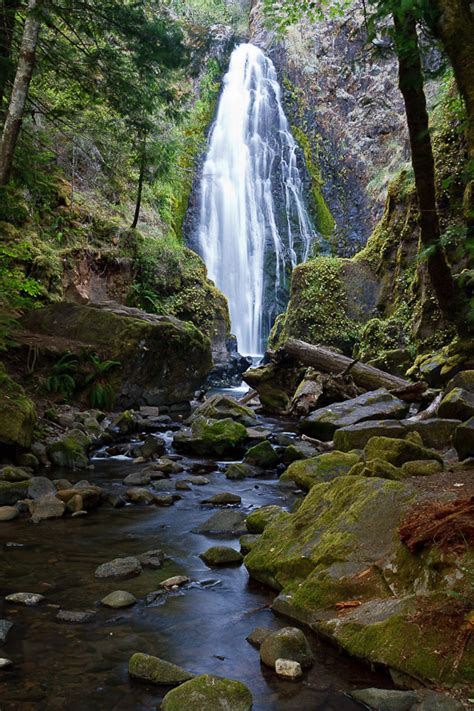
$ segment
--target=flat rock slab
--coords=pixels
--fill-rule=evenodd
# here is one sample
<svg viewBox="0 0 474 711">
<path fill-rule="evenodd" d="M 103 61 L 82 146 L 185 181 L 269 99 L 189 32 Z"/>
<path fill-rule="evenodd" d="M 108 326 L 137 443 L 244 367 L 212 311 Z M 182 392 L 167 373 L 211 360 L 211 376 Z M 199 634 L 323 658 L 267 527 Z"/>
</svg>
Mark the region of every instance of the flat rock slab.
<svg viewBox="0 0 474 711">
<path fill-rule="evenodd" d="M 241 496 L 228 492 L 220 492 L 209 498 L 201 501 L 201 504 L 206 505 L 237 505 L 241 503 Z"/>
<path fill-rule="evenodd" d="M 161 568 L 166 558 L 164 552 L 158 549 L 147 551 L 146 552 L 138 556 L 138 558 L 142 566 L 150 568 L 157 569 Z"/>
<path fill-rule="evenodd" d="M 41 603 L 45 598 L 43 595 L 34 593 L 24 592 L 20 592 L 12 594 L 5 597 L 5 601 L 20 604 L 27 606 L 35 606 Z"/>
<path fill-rule="evenodd" d="M 455 430 L 462 423 L 457 419 L 427 418 L 429 419 L 417 421 L 404 420 L 400 423 L 409 431 L 414 431 L 419 433 L 423 441 L 423 444 L 427 447 L 438 449 L 442 449 L 451 445 L 451 440 Z"/>
<path fill-rule="evenodd" d="M 245 514 L 239 511 L 227 510 L 217 512 L 204 522 L 194 529 L 194 532 L 199 533 L 222 533 L 235 535 L 239 535 L 247 532 L 245 524 Z"/>
<path fill-rule="evenodd" d="M 7 522 L 13 520 L 18 517 L 19 511 L 16 507 L 10 506 L 4 506 L 0 508 L 0 522 Z"/>
<path fill-rule="evenodd" d="M 114 559 L 101 565 L 95 570 L 95 578 L 125 578 L 138 576 L 142 571 L 142 565 L 139 558 L 132 556 Z"/>
<path fill-rule="evenodd" d="M 395 420 L 370 420 L 340 428 L 334 432 L 334 446 L 336 450 L 347 452 L 353 449 L 363 449 L 371 437 L 376 436 L 381 436 L 399 438 L 403 438 L 409 430 L 402 422 Z"/>
<path fill-rule="evenodd" d="M 195 485 L 200 486 L 206 485 L 210 483 L 210 481 L 207 477 L 201 476 L 195 475 L 197 476 L 191 475 L 186 477 L 184 480 L 188 483 Z"/>
<path fill-rule="evenodd" d="M 129 607 L 134 605 L 137 601 L 134 595 L 126 591 L 117 590 L 110 593 L 101 600 L 101 604 L 107 607 L 115 609 L 119 609 Z"/>
<path fill-rule="evenodd" d="M 189 577 L 185 576 L 174 576 L 161 582 L 160 585 L 163 589 L 168 590 L 181 587 L 190 581 Z"/>
<path fill-rule="evenodd" d="M 351 696 L 356 700 L 361 702 L 370 708 L 380 711 L 410 711 L 418 701 L 417 693 L 410 691 L 389 690 L 373 688 L 351 691 Z"/>
<path fill-rule="evenodd" d="M 13 623 L 7 620 L 1 619 L 0 620 L 0 644 L 1 644 L 5 643 L 8 634 L 12 628 L 13 627 Z"/>
<path fill-rule="evenodd" d="M 160 685 L 175 686 L 194 678 L 194 675 L 180 667 L 165 660 L 147 654 L 139 653 L 134 653 L 130 659 L 128 669 L 130 676 L 136 679 Z"/>
<path fill-rule="evenodd" d="M 77 611 L 69 610 L 60 610 L 57 615 L 56 618 L 58 621 L 72 624 L 82 624 L 90 622 L 96 615 L 96 611 L 92 610 Z"/>
</svg>

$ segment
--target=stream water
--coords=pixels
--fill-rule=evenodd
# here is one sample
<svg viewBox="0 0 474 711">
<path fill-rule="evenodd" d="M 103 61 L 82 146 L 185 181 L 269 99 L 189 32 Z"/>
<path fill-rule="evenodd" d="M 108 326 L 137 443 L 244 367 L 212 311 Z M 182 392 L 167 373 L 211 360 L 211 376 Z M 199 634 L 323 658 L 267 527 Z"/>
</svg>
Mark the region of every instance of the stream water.
<svg viewBox="0 0 474 711">
<path fill-rule="evenodd" d="M 317 662 L 300 683 L 279 680 L 272 671 L 261 666 L 258 651 L 244 639 L 259 624 L 277 628 L 289 623 L 270 612 L 271 592 L 249 580 L 245 567 L 209 569 L 197 555 L 219 540 L 238 549 L 238 538 L 196 534 L 191 531 L 217 509 L 199 503 L 220 490 L 240 494 L 244 513 L 268 503 L 291 507 L 293 497 L 273 479 L 228 481 L 218 463 L 193 459 L 183 460 L 187 472 L 205 471 L 211 483 L 182 492 L 182 499 L 171 508 L 131 505 L 118 509 L 103 507 L 83 518 L 65 518 L 34 525 L 27 518 L 2 525 L 0 532 L 0 596 L 19 591 L 41 592 L 47 601 L 32 609 L 0 602 L 0 616 L 15 623 L 2 653 L 14 661 L 13 671 L 3 673 L 0 683 L 0 711 L 121 710 L 156 709 L 166 689 L 128 680 L 127 661 L 135 650 L 156 655 L 198 673 L 211 673 L 242 680 L 253 692 L 255 711 L 343 711 L 360 708 L 345 694 L 352 689 L 369 686 L 387 686 L 387 681 L 311 636 Z M 160 570 L 145 569 L 139 577 L 121 581 L 99 580 L 93 576 L 97 565 L 117 557 L 139 554 L 160 547 L 170 558 Z M 95 459 L 93 472 L 54 471 L 54 477 L 66 476 L 73 482 L 83 478 L 123 494 L 122 479 L 140 466 L 124 458 Z M 158 588 L 159 582 L 178 573 L 191 577 L 191 586 L 161 598 L 161 604 L 146 605 L 144 596 Z M 102 607 L 97 602 L 112 590 L 128 590 L 140 600 L 134 607 L 118 611 Z M 55 605 L 67 610 L 97 609 L 94 620 L 83 625 L 57 622 Z M 283 431 L 285 422 L 262 420 L 265 425 Z"/>
<path fill-rule="evenodd" d="M 232 325 L 240 352 L 246 354 L 262 353 L 264 343 L 274 319 L 286 307 L 288 271 L 308 256 L 311 243 L 315 236 L 304 201 L 304 187 L 298 164 L 298 147 L 292 135 L 282 105 L 281 92 L 274 65 L 259 48 L 251 44 L 241 44 L 232 54 L 219 103 L 216 119 L 211 131 L 208 150 L 203 170 L 200 192 L 200 215 L 197 230 L 197 247 L 207 266 L 209 276 L 228 299 Z"/>
</svg>

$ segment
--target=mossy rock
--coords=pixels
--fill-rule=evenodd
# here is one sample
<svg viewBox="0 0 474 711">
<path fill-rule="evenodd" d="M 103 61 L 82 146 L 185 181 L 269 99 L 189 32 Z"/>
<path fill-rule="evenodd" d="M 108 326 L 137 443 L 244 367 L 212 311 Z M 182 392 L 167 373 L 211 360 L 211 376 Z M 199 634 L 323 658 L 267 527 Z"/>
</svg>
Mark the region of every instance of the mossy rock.
<svg viewBox="0 0 474 711">
<path fill-rule="evenodd" d="M 286 413 L 290 406 L 292 397 L 297 387 L 303 376 L 306 369 L 300 366 L 289 367 L 285 364 L 271 363 L 247 370 L 242 376 L 244 381 L 253 389 L 257 390 L 262 406 L 267 412 L 277 414 Z"/>
<path fill-rule="evenodd" d="M 316 447 L 305 441 L 291 443 L 285 447 L 282 458 L 283 464 L 288 465 L 295 461 L 312 458 L 318 455 Z"/>
<path fill-rule="evenodd" d="M 250 552 L 250 551 L 259 539 L 259 534 L 243 534 L 239 540 L 241 555 L 245 555 Z"/>
<path fill-rule="evenodd" d="M 340 428 L 334 434 L 334 445 L 336 449 L 346 452 L 355 449 L 363 449 L 371 437 L 378 436 L 401 438 L 407 433 L 407 429 L 402 422 L 394 420 L 376 420 L 372 421 L 366 421 Z"/>
<path fill-rule="evenodd" d="M 438 408 L 437 414 L 440 418 L 457 419 L 463 421 L 467 421 L 470 417 L 474 416 L 474 393 L 459 387 L 454 387 L 445 395 Z"/>
<path fill-rule="evenodd" d="M 260 647 L 260 659 L 265 665 L 274 669 L 276 660 L 279 659 L 285 659 L 298 662 L 304 670 L 312 666 L 314 659 L 311 649 L 305 635 L 300 629 L 293 627 L 285 627 L 265 637 Z"/>
<path fill-rule="evenodd" d="M 230 418 L 248 427 L 256 424 L 257 420 L 254 411 L 250 408 L 243 405 L 233 398 L 225 395 L 215 394 L 208 398 L 200 405 L 194 411 L 191 417 L 189 418 L 191 422 L 198 417 L 203 417 L 216 420 Z"/>
<path fill-rule="evenodd" d="M 274 505 L 267 505 L 255 510 L 248 515 L 246 519 L 246 526 L 249 533 L 260 534 L 265 530 L 265 528 L 276 520 L 283 516 L 288 515 L 281 507 Z"/>
<path fill-rule="evenodd" d="M 26 498 L 30 482 L 28 479 L 20 482 L 10 482 L 0 481 L 0 506 L 12 506 L 19 500 Z"/>
<path fill-rule="evenodd" d="M 468 421 L 458 426 L 454 433 L 453 444 L 457 452 L 460 459 L 464 459 L 474 456 L 474 417 L 471 417 Z"/>
<path fill-rule="evenodd" d="M 243 462 L 247 464 L 265 469 L 271 469 L 276 467 L 279 463 L 279 458 L 269 441 L 264 441 L 257 444 L 250 448 L 246 453 Z"/>
<path fill-rule="evenodd" d="M 211 675 L 201 675 L 168 692 L 161 703 L 161 711 L 183 711 L 183 709 L 193 709 L 193 711 L 250 711 L 253 702 L 252 695 L 248 688 L 240 682 L 233 680 Z"/>
<path fill-rule="evenodd" d="M 363 461 L 358 463 L 350 470 L 349 474 L 355 476 L 378 477 L 391 480 L 402 480 L 410 474 L 405 474 L 401 468 L 394 466 L 388 462 L 380 459 L 372 459 L 374 460 Z"/>
<path fill-rule="evenodd" d="M 134 678 L 142 681 L 160 685 L 175 686 L 194 678 L 194 675 L 179 667 L 171 663 L 156 657 L 142 653 L 134 653 L 130 659 L 128 667 L 129 675 Z"/>
<path fill-rule="evenodd" d="M 230 480 L 242 480 L 246 478 L 257 478 L 263 475 L 263 471 L 256 467 L 243 463 L 234 463 L 227 467 L 226 472 L 226 478 Z"/>
<path fill-rule="evenodd" d="M 392 438 L 375 436 L 371 438 L 364 449 L 367 460 L 381 459 L 397 467 L 401 467 L 405 462 L 421 460 L 435 460 L 443 464 L 441 456 L 434 451 L 418 445 L 410 441 Z"/>
<path fill-rule="evenodd" d="M 48 446 L 47 451 L 49 457 L 52 463 L 60 467 L 66 467 L 74 469 L 84 469 L 88 467 L 89 463 L 87 455 L 87 450 L 91 443 L 91 439 L 86 435 L 78 430 L 73 430 Z"/>
<path fill-rule="evenodd" d="M 458 373 L 448 382 L 444 392 L 448 393 L 455 388 L 460 388 L 469 392 L 474 393 L 474 370 L 465 370 Z"/>
<path fill-rule="evenodd" d="M 401 422 L 409 432 L 416 432 L 420 435 L 423 445 L 430 448 L 441 449 L 450 446 L 453 434 L 457 427 L 461 424 L 461 420 L 451 419 L 447 419 L 434 417 L 413 422 L 406 420 Z"/>
<path fill-rule="evenodd" d="M 241 565 L 243 561 L 243 555 L 238 551 L 233 548 L 226 546 L 214 546 L 200 554 L 200 558 L 210 567 L 214 567 L 230 565 Z"/>
<path fill-rule="evenodd" d="M 443 465 L 438 460 L 426 460 L 416 461 L 412 461 L 406 462 L 401 466 L 401 470 L 405 476 L 430 476 L 443 472 Z"/>
<path fill-rule="evenodd" d="M 31 474 L 20 467 L 10 466 L 4 466 L 0 471 L 0 481 L 11 482 L 9 483 L 17 482 L 21 482 L 32 478 Z"/>
<path fill-rule="evenodd" d="M 0 443 L 28 448 L 30 446 L 33 438 L 33 433 L 36 422 L 36 411 L 33 403 L 26 395 L 22 387 L 16 383 L 8 376 L 2 363 L 0 365 Z"/>
<path fill-rule="evenodd" d="M 247 437 L 247 431 L 245 426 L 229 418 L 218 420 L 209 420 L 199 415 L 192 422 L 190 430 L 183 429 L 176 434 L 173 441 L 176 448 L 182 451 L 189 451 L 201 455 L 216 455 L 220 456 L 233 454 L 240 450 Z"/>
<path fill-rule="evenodd" d="M 280 478 L 280 482 L 288 482 L 292 481 L 304 490 L 308 490 L 318 483 L 330 481 L 340 476 L 348 474 L 352 467 L 358 462 L 359 458 L 358 454 L 335 451 L 322 454 L 316 457 L 304 460 L 297 460 L 290 465 Z"/>
</svg>

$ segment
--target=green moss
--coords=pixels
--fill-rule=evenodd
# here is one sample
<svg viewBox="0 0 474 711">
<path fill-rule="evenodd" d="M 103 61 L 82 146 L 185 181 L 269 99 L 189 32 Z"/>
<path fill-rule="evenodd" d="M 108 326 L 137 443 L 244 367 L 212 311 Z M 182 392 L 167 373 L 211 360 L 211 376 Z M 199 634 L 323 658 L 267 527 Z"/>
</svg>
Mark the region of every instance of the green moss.
<svg viewBox="0 0 474 711">
<path fill-rule="evenodd" d="M 15 504 L 19 500 L 26 498 L 30 482 L 28 479 L 18 482 L 12 482 L 0 481 L 0 506 L 10 506 Z"/>
<path fill-rule="evenodd" d="M 193 675 L 177 666 L 159 658 L 147 654 L 139 653 L 134 653 L 130 659 L 128 669 L 130 676 L 143 681 L 164 685 L 173 685 L 180 684 L 193 678 Z"/>
<path fill-rule="evenodd" d="M 36 421 L 36 411 L 33 403 L 26 395 L 22 387 L 16 383 L 8 376 L 2 363 L 0 364 L 0 442 L 9 445 L 18 445 L 22 447 L 27 447 L 31 444 L 34 428 Z"/>
<path fill-rule="evenodd" d="M 246 453 L 244 459 L 244 463 L 264 468 L 275 468 L 278 464 L 280 460 L 277 454 L 270 443 L 271 442 L 265 441 L 252 446 Z"/>
<path fill-rule="evenodd" d="M 368 460 L 382 460 L 391 464 L 396 467 L 401 467 L 405 462 L 427 460 L 435 460 L 443 464 L 441 456 L 434 451 L 409 441 L 395 438 L 391 438 L 379 436 L 374 436 L 368 442 L 365 448 L 365 454 Z"/>
<path fill-rule="evenodd" d="M 161 705 L 162 711 L 181 711 L 190 707 L 195 711 L 222 711 L 222 709 L 232 709 L 232 711 L 250 711 L 252 704 L 252 695 L 245 685 L 237 681 L 209 675 L 201 675 L 166 694 Z"/>
<path fill-rule="evenodd" d="M 290 465 L 280 478 L 280 481 L 294 481 L 297 485 L 306 490 L 311 489 L 314 485 L 329 481 L 337 477 L 348 474 L 351 469 L 359 460 L 359 456 L 356 454 L 335 451 L 320 455 L 316 457 L 303 460 L 297 460 Z"/>
<path fill-rule="evenodd" d="M 355 465 L 349 472 L 350 475 L 372 477 L 378 477 L 391 480 L 402 480 L 410 474 L 406 474 L 398 467 L 396 467 L 384 460 L 375 458 L 368 461 L 362 461 Z"/>
<path fill-rule="evenodd" d="M 246 519 L 246 526 L 250 534 L 251 533 L 259 534 L 264 531 L 266 527 L 278 520 L 280 520 L 282 516 L 288 515 L 281 507 L 274 505 L 268 505 L 257 509 L 249 514 Z"/>
</svg>

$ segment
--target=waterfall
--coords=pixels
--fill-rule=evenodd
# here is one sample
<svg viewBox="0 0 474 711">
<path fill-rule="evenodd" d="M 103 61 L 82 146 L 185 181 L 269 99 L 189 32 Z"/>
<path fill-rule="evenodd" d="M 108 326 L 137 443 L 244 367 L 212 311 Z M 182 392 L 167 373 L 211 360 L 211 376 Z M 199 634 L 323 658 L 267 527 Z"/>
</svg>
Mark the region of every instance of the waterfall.
<svg viewBox="0 0 474 711">
<path fill-rule="evenodd" d="M 225 77 L 215 122 L 211 130 L 200 190 L 200 207 L 198 229 L 196 236 L 197 249 L 206 263 L 209 276 L 228 299 L 233 333 L 237 336 L 239 351 L 246 354 L 262 353 L 271 323 L 281 308 L 280 290 L 287 287 L 288 271 L 299 262 L 307 259 L 311 243 L 315 235 L 304 203 L 302 178 L 297 165 L 297 145 L 291 133 L 281 102 L 281 92 L 273 63 L 258 47 L 244 43 L 233 51 L 228 72 Z"/>
</svg>

